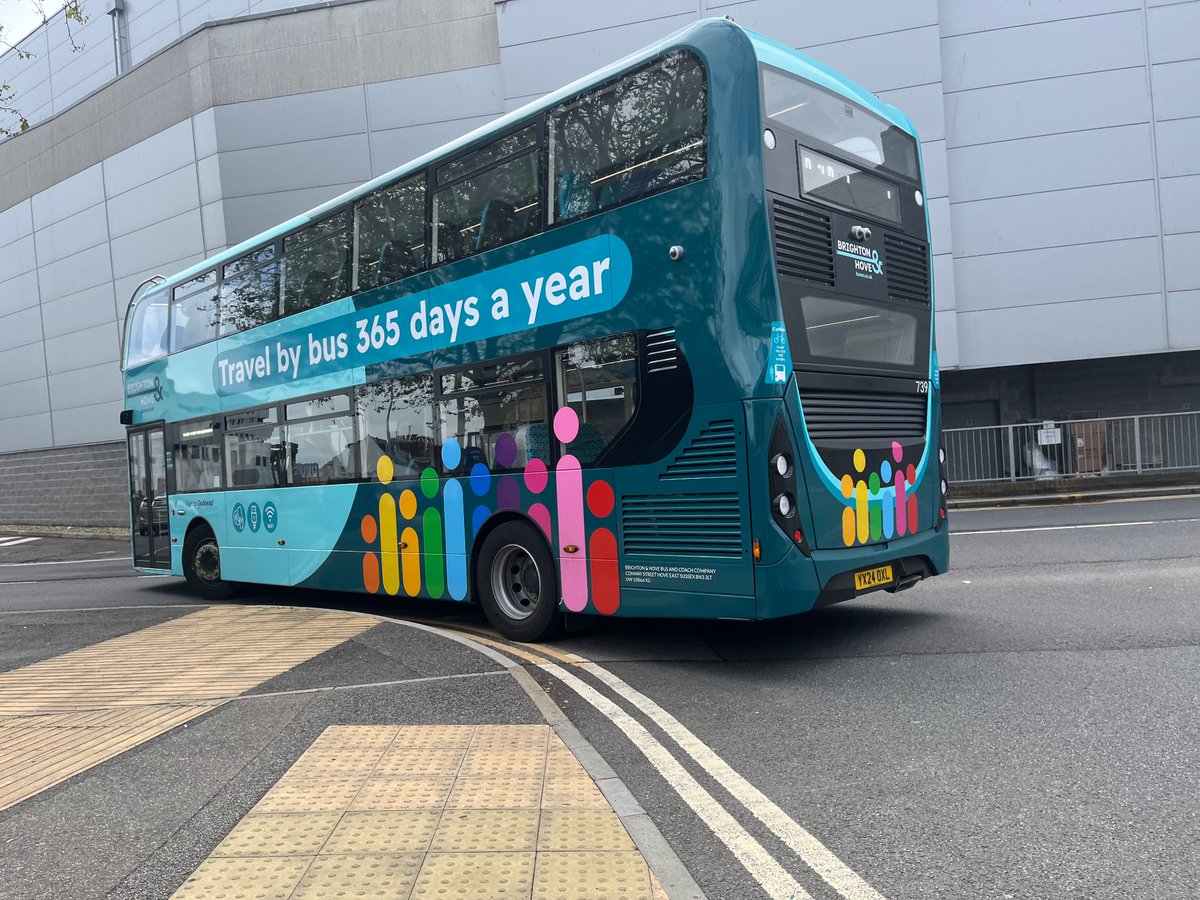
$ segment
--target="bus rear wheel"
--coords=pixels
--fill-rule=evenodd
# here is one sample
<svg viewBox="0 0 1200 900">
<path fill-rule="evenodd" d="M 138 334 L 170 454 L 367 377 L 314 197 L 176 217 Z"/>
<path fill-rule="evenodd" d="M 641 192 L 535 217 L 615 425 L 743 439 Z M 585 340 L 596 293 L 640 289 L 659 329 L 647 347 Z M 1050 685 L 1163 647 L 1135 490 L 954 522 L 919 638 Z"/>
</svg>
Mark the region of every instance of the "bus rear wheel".
<svg viewBox="0 0 1200 900">
<path fill-rule="evenodd" d="M 513 521 L 503 523 L 487 535 L 482 546 L 476 573 L 477 587 L 481 605 L 490 623 L 504 636 L 515 641 L 534 642 L 557 635 L 563 628 L 563 615 L 558 608 L 559 586 L 554 560 L 540 532 L 527 522 Z"/>
<path fill-rule="evenodd" d="M 218 602 L 227 600 L 233 595 L 234 585 L 221 579 L 219 546 L 213 532 L 205 527 L 199 527 L 192 530 L 185 539 L 183 551 L 183 565 L 185 577 L 192 589 L 204 599 L 211 602 Z"/>
</svg>

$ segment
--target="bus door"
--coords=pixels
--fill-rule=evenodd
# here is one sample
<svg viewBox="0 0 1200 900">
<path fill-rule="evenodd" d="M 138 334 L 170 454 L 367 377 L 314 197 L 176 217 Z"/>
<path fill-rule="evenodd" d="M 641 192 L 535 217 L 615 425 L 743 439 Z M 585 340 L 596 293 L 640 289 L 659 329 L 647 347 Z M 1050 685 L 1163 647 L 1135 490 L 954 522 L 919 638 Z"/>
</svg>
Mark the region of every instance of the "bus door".
<svg viewBox="0 0 1200 900">
<path fill-rule="evenodd" d="M 128 435 L 133 562 L 135 567 L 169 569 L 171 554 L 164 432 L 162 425 L 131 430 Z"/>
</svg>

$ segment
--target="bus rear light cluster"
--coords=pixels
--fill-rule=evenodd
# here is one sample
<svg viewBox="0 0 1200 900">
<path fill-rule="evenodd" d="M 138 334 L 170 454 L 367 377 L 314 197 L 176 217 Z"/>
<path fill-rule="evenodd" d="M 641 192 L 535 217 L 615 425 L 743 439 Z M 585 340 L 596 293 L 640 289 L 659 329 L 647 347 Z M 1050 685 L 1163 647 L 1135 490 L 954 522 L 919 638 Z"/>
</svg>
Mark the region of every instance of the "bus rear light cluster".
<svg viewBox="0 0 1200 900">
<path fill-rule="evenodd" d="M 946 519 L 946 513 L 948 485 L 946 477 L 946 454 L 944 446 L 939 446 L 939 471 L 940 483 L 939 524 Z"/>
<path fill-rule="evenodd" d="M 810 551 L 797 512 L 797 492 L 795 454 L 784 415 L 781 413 L 777 420 L 768 450 L 768 473 L 771 501 L 771 516 L 776 525 L 807 555 Z"/>
</svg>

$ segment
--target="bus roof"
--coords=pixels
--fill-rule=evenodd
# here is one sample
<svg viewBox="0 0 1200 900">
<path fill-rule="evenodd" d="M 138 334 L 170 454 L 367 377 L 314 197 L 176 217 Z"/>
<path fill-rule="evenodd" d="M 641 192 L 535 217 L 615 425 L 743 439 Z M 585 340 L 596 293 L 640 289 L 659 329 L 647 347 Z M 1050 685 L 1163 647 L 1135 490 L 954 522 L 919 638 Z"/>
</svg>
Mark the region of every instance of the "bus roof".
<svg viewBox="0 0 1200 900">
<path fill-rule="evenodd" d="M 211 269 L 233 260 L 262 244 L 323 217 L 343 206 L 397 180 L 426 168 L 430 164 L 492 134 L 501 132 L 534 114 L 544 111 L 577 94 L 654 58 L 675 47 L 692 45 L 699 33 L 722 30 L 733 40 L 743 36 L 749 39 L 759 61 L 795 74 L 842 95 L 915 135 L 915 130 L 904 114 L 827 66 L 786 45 L 741 26 L 726 18 L 709 18 L 691 24 L 637 51 L 508 113 L 421 156 L 286 221 L 206 259 L 148 288 L 131 300 L 132 305 L 143 298 L 169 289 Z"/>
</svg>

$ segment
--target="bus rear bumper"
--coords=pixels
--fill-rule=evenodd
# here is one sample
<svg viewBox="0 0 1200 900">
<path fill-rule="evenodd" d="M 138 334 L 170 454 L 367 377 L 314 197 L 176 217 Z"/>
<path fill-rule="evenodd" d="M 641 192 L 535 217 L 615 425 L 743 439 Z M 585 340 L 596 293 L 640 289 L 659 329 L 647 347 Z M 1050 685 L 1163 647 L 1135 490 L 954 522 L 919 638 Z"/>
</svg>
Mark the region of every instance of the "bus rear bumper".
<svg viewBox="0 0 1200 900">
<path fill-rule="evenodd" d="M 850 600 L 877 590 L 886 590 L 894 593 L 908 589 L 923 579 L 944 573 L 949 569 L 949 545 L 948 530 L 944 523 L 942 527 L 875 545 L 854 548 L 812 551 L 811 557 L 805 557 L 797 550 L 790 553 L 779 564 L 756 570 L 756 582 L 769 589 L 759 591 L 758 618 L 769 619 L 792 615 Z M 890 565 L 893 577 L 888 583 L 869 589 L 855 588 L 855 573 Z M 808 584 L 815 572 L 815 592 Z"/>
</svg>

